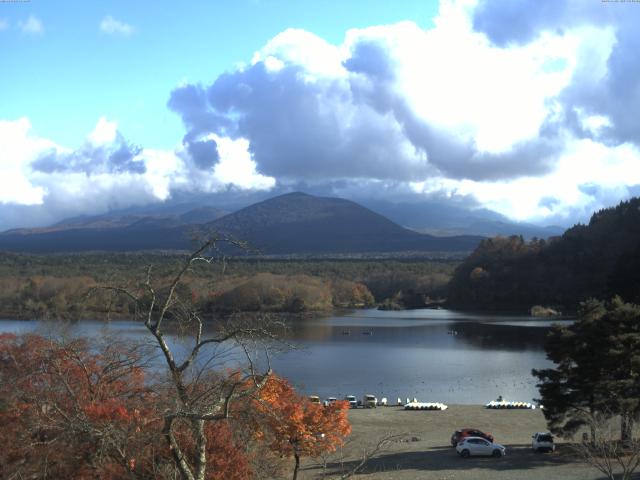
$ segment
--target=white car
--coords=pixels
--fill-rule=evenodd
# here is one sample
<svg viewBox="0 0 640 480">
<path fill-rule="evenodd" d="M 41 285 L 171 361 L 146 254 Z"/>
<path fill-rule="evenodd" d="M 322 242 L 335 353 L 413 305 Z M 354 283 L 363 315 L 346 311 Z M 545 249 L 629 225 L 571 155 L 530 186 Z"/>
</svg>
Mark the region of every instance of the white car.
<svg viewBox="0 0 640 480">
<path fill-rule="evenodd" d="M 551 452 L 555 451 L 555 445 L 553 440 L 553 436 L 547 432 L 536 432 L 532 437 L 532 447 L 534 451 L 539 452 Z"/>
<path fill-rule="evenodd" d="M 350 406 L 350 408 L 357 408 L 358 404 L 357 398 L 355 396 L 351 395 L 348 395 L 344 397 L 344 400 L 348 401 Z"/>
<path fill-rule="evenodd" d="M 500 444 L 494 443 L 480 437 L 467 437 L 456 445 L 456 451 L 464 458 L 471 456 L 486 456 L 501 457 L 506 454 L 506 448 Z"/>
</svg>

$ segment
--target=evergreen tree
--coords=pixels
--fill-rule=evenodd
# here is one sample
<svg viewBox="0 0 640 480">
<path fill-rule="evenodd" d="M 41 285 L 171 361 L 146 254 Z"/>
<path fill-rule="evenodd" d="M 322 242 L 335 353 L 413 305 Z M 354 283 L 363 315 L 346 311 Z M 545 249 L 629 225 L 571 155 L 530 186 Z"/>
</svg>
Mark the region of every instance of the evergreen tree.
<svg viewBox="0 0 640 480">
<path fill-rule="evenodd" d="M 612 405 L 621 418 L 621 439 L 624 443 L 630 439 L 633 424 L 640 414 L 640 305 L 626 303 L 619 297 L 615 297 L 601 320 L 606 323 L 609 334 L 608 338 L 609 346 L 606 352 L 607 369 L 609 373 L 606 384 L 606 388 L 610 393 Z"/>
<path fill-rule="evenodd" d="M 627 440 L 633 424 L 640 411 L 640 306 L 626 303 L 616 296 L 610 303 L 592 300 L 582 303 L 578 320 L 570 326 L 555 326 L 551 329 L 546 345 L 547 357 L 556 364 L 555 368 L 536 370 L 532 372 L 540 381 L 538 386 L 545 409 L 544 414 L 550 428 L 554 433 L 565 436 L 571 436 L 581 427 L 589 424 L 595 414 L 606 415 L 619 414 L 621 418 L 621 439 Z M 596 434 L 592 430 L 592 441 Z"/>
<path fill-rule="evenodd" d="M 538 385 L 544 407 L 544 414 L 551 431 L 561 436 L 571 436 L 580 428 L 588 423 L 589 418 L 605 403 L 608 397 L 604 384 L 607 374 L 600 358 L 596 353 L 605 347 L 606 336 L 601 322 L 596 321 L 605 310 L 604 305 L 593 299 L 582 304 L 580 318 L 571 326 L 554 325 L 549 333 L 545 347 L 547 358 L 556 364 L 555 368 L 535 370 L 531 373 L 541 381 Z"/>
</svg>

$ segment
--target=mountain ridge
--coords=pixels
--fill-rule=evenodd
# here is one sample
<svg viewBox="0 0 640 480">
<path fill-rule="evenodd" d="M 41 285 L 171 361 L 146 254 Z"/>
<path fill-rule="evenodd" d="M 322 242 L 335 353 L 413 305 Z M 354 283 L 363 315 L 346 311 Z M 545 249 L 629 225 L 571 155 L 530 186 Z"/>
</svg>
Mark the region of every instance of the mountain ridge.
<svg viewBox="0 0 640 480">
<path fill-rule="evenodd" d="M 471 236 L 437 237 L 422 234 L 403 228 L 385 217 L 349 200 L 332 197 L 319 197 L 299 192 L 293 192 L 265 200 L 207 222 L 200 222 L 210 211 L 205 209 L 202 218 L 193 210 L 183 213 L 191 223 L 180 223 L 180 216 L 170 218 L 125 216 L 103 223 L 100 216 L 74 222 L 70 221 L 49 229 L 12 231 L 0 234 L 0 250 L 35 252 L 92 251 L 165 250 L 188 249 L 193 245 L 188 239 L 189 230 L 195 227 L 201 230 L 218 231 L 249 242 L 264 254 L 309 254 L 418 251 L 471 251 L 480 241 L 482 237 Z"/>
</svg>

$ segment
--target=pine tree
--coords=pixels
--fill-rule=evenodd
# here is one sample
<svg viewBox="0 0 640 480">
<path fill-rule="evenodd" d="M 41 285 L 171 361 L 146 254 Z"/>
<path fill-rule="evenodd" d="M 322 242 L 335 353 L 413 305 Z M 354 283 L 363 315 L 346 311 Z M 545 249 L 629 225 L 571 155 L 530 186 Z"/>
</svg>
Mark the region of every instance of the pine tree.
<svg viewBox="0 0 640 480">
<path fill-rule="evenodd" d="M 580 428 L 589 424 L 594 415 L 621 415 L 621 440 L 628 439 L 634 421 L 640 413 L 640 306 L 626 303 L 617 297 L 608 303 L 592 300 L 582 303 L 578 320 L 570 326 L 554 326 L 551 330 L 546 343 L 547 358 L 556 364 L 555 368 L 536 370 L 532 372 L 540 381 L 538 386 L 545 409 L 544 414 L 550 428 L 554 433 L 565 436 L 571 436 Z M 592 442 L 596 434 L 592 431 Z"/>
</svg>

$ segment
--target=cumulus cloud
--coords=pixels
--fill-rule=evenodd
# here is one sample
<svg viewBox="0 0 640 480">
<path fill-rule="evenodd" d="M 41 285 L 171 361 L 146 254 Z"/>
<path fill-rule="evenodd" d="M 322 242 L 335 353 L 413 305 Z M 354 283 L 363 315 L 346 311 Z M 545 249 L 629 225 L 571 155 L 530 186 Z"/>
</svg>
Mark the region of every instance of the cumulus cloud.
<svg viewBox="0 0 640 480">
<path fill-rule="evenodd" d="M 119 130 L 115 122 L 101 118 L 80 147 L 73 149 L 61 146 L 52 141 L 34 136 L 28 119 L 24 118 L 15 121 L 0 121 L 0 229 L 48 223 L 72 215 L 101 213 L 109 210 L 164 201 L 181 192 L 192 194 L 222 191 L 232 187 L 248 190 L 270 189 L 275 181 L 256 172 L 255 167 L 242 140 L 220 139 L 211 138 L 206 141 L 220 142 L 220 155 L 216 164 L 204 169 L 185 160 L 188 156 L 181 146 L 175 150 L 160 150 L 138 146 L 128 141 Z"/>
<path fill-rule="evenodd" d="M 599 5 L 563 0 L 544 6 L 532 1 L 499 2 L 443 0 L 433 28 L 423 29 L 411 22 L 350 30 L 341 44 L 333 45 L 307 31 L 292 29 L 282 32 L 257 51 L 250 64 L 225 73 L 209 84 L 183 84 L 172 92 L 168 106 L 182 117 L 187 133 L 184 140 L 188 150 L 190 138 L 227 138 L 245 140 L 259 172 L 277 178 L 280 184 L 336 185 L 342 182 L 408 184 L 418 193 L 474 196 L 481 203 L 518 219 L 559 218 L 575 206 L 595 207 L 606 198 L 623 198 L 638 181 L 635 175 L 618 176 L 615 186 L 601 177 L 605 171 L 639 170 L 637 114 L 640 110 L 640 70 L 636 64 L 639 38 L 631 27 L 638 22 Z M 598 183 L 599 193 L 581 191 L 580 184 Z M 570 175 L 568 166 L 581 169 L 582 175 Z M 575 155 L 591 156 L 580 164 Z M 628 17 L 637 17 L 640 9 L 635 9 Z M 627 76 L 615 74 L 627 68 Z"/>
<path fill-rule="evenodd" d="M 0 120 L 0 203 L 7 203 L 11 202 L 26 205 L 43 203 L 44 189 L 33 184 L 28 178 L 29 164 L 33 159 L 34 152 L 49 148 L 54 144 L 27 135 L 31 127 L 26 117 L 13 122 Z"/>
<path fill-rule="evenodd" d="M 554 49 L 553 58 L 568 56 L 573 39 L 547 38 L 522 48 L 506 50 L 493 46 L 486 37 L 473 31 L 465 10 L 444 4 L 437 29 L 424 31 L 412 22 L 349 31 L 343 44 L 336 47 L 306 31 L 288 30 L 275 37 L 256 53 L 250 66 L 224 74 L 208 86 L 186 84 L 173 91 L 168 106 L 181 115 L 190 135 L 201 135 L 208 132 L 247 139 L 260 171 L 278 178 L 322 181 L 351 178 L 408 181 L 419 181 L 441 175 L 456 178 L 484 179 L 507 178 L 548 172 L 562 148 L 557 129 L 546 128 L 553 113 L 548 106 L 567 83 L 571 73 L 546 70 L 544 55 Z"/>
<path fill-rule="evenodd" d="M 24 21 L 19 21 L 18 24 L 19 29 L 24 33 L 30 35 L 38 35 L 44 33 L 44 27 L 42 21 L 35 16 L 31 15 Z"/>
<path fill-rule="evenodd" d="M 144 161 L 141 156 L 142 148 L 127 142 L 117 130 L 115 122 L 108 122 L 105 118 L 101 118 L 93 132 L 91 132 L 83 146 L 76 150 L 66 151 L 54 148 L 40 155 L 31 165 L 32 170 L 44 173 L 65 172 L 76 172 L 88 174 L 109 173 L 119 173 L 126 172 L 143 174 L 147 170 Z"/>
<path fill-rule="evenodd" d="M 606 119 L 608 123 L 599 134 L 606 142 L 619 143 L 630 141 L 640 144 L 640 131 L 635 120 L 640 109 L 640 59 L 636 53 L 640 47 L 640 39 L 637 33 L 637 26 L 640 21 L 640 8 L 632 4 L 617 4 L 613 2 L 583 2 L 579 0 L 560 0 L 543 4 L 530 0 L 516 0 L 507 4 L 482 0 L 474 12 L 473 25 L 498 45 L 520 44 L 532 41 L 546 32 L 558 32 L 564 36 L 576 31 L 591 30 L 596 36 L 586 39 L 579 52 L 581 67 L 574 72 L 574 77 L 560 97 L 565 115 L 570 118 L 576 110 L 585 115 L 596 116 Z"/>
<path fill-rule="evenodd" d="M 101 32 L 112 35 L 116 35 L 124 37 L 128 37 L 135 33 L 135 28 L 131 25 L 122 21 L 116 19 L 110 15 L 106 15 L 101 21 L 99 25 L 99 28 Z"/>
<path fill-rule="evenodd" d="M 127 140 L 112 122 L 102 119 L 80 147 L 71 149 L 31 137 L 24 121 L 19 129 L 21 161 L 0 163 L 0 169 L 23 187 L 0 193 L 0 203 L 70 205 L 95 193 L 102 209 L 119 202 L 149 202 L 187 193 L 307 190 L 316 194 L 339 195 L 362 200 L 384 194 L 403 201 L 437 197 L 489 208 L 516 219 L 566 223 L 640 191 L 640 129 L 636 128 L 640 105 L 640 37 L 636 33 L 640 10 L 633 5 L 561 0 L 541 4 L 535 1 L 441 0 L 439 12 L 428 29 L 409 22 L 349 30 L 340 44 L 333 44 L 312 33 L 298 29 L 286 29 L 257 50 L 249 63 L 237 66 L 207 83 L 181 83 L 169 94 L 168 107 L 179 115 L 186 129 L 181 144 L 172 151 L 154 150 Z M 133 27 L 107 16 L 100 25 L 105 33 L 131 35 Z"/>
</svg>

